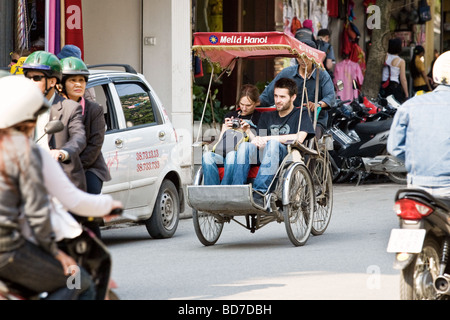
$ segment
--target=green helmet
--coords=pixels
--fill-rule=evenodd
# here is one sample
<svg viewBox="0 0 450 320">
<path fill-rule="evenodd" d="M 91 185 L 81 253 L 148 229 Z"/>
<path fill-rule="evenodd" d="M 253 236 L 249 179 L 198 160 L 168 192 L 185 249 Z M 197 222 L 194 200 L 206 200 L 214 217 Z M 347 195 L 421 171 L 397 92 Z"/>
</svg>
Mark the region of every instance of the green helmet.
<svg viewBox="0 0 450 320">
<path fill-rule="evenodd" d="M 31 54 L 26 60 L 23 66 L 22 66 L 24 74 L 26 75 L 28 71 L 38 71 L 44 73 L 47 77 L 51 78 L 56 77 L 60 82 L 62 77 L 60 60 L 54 54 L 44 51 L 36 51 Z"/>
<path fill-rule="evenodd" d="M 68 76 L 77 75 L 81 75 L 85 77 L 87 82 L 90 73 L 86 65 L 81 59 L 74 57 L 69 57 L 61 60 L 62 71 L 63 77 L 63 83 L 66 81 L 64 81 Z"/>
</svg>

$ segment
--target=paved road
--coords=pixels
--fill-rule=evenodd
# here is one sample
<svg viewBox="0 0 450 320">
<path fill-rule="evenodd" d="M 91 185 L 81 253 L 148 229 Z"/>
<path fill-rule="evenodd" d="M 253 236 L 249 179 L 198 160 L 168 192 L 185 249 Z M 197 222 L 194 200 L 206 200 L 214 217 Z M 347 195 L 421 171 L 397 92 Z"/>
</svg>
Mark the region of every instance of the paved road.
<svg viewBox="0 0 450 320">
<path fill-rule="evenodd" d="M 103 231 L 103 238 L 113 254 L 113 277 L 120 287 L 116 291 L 122 300 L 204 300 L 258 300 L 341 299 L 346 300 L 363 299 L 376 300 L 380 299 L 393 300 L 399 299 L 399 272 L 392 269 L 393 255 L 386 253 L 390 230 L 397 226 L 397 219 L 392 209 L 395 192 L 401 186 L 388 183 L 384 184 L 348 185 L 336 185 L 334 189 L 334 212 L 329 227 L 324 235 L 310 238 L 304 247 L 294 247 L 289 240 L 283 224 L 272 223 L 253 234 L 234 223 L 225 225 L 221 238 L 215 246 L 205 248 L 196 237 L 191 219 L 181 219 L 175 238 L 159 240 L 150 239 L 144 226 L 130 226 Z"/>
</svg>

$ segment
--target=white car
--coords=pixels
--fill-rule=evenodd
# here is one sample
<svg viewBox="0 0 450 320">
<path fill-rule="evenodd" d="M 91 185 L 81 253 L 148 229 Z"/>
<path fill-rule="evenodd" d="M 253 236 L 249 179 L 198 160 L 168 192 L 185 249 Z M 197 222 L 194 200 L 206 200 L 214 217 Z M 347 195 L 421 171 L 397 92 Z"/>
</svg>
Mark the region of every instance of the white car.
<svg viewBox="0 0 450 320">
<path fill-rule="evenodd" d="M 177 228 L 180 214 L 184 211 L 184 198 L 182 188 L 180 165 L 177 161 L 178 144 L 176 132 L 155 92 L 142 75 L 137 73 L 133 68 L 127 65 L 120 65 L 125 71 L 108 71 L 96 69 L 108 67 L 105 65 L 89 66 L 91 73 L 88 84 L 88 93 L 94 94 L 94 99 L 104 107 L 107 128 L 102 151 L 113 179 L 104 184 L 102 193 L 112 195 L 114 199 L 120 200 L 124 205 L 124 215 L 117 222 L 128 220 L 140 221 L 145 224 L 150 235 L 154 238 L 168 238 L 173 236 Z M 108 65 L 115 67 L 119 65 Z"/>
</svg>

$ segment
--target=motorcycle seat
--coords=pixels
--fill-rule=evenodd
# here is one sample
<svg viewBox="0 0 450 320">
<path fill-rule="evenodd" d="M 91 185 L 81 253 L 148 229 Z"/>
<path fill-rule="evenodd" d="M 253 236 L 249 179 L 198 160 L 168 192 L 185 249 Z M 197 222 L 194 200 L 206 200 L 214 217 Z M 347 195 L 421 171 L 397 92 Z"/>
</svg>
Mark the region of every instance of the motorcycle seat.
<svg viewBox="0 0 450 320">
<path fill-rule="evenodd" d="M 393 120 L 394 119 L 388 119 L 388 120 L 360 123 L 355 126 L 355 130 L 358 134 L 367 135 L 372 135 L 384 132 L 390 130 Z"/>
<path fill-rule="evenodd" d="M 396 201 L 403 198 L 417 199 L 417 200 L 432 204 L 433 206 L 437 206 L 446 211 L 450 212 L 450 198 L 442 197 L 438 197 L 430 195 L 429 193 L 421 189 L 410 188 L 408 189 L 402 189 L 398 191 L 396 197 Z"/>
</svg>

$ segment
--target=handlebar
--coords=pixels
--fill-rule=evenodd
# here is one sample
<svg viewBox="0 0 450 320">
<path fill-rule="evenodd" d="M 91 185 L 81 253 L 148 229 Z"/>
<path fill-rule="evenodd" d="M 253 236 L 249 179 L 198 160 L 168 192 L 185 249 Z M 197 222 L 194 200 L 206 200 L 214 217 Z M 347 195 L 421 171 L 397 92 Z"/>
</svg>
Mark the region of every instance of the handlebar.
<svg viewBox="0 0 450 320">
<path fill-rule="evenodd" d="M 122 215 L 123 212 L 123 208 L 115 208 L 117 209 L 113 209 L 109 214 L 110 215 Z"/>
</svg>

